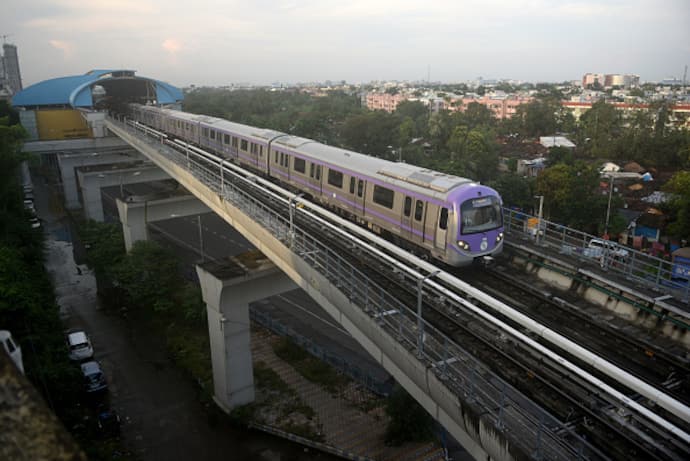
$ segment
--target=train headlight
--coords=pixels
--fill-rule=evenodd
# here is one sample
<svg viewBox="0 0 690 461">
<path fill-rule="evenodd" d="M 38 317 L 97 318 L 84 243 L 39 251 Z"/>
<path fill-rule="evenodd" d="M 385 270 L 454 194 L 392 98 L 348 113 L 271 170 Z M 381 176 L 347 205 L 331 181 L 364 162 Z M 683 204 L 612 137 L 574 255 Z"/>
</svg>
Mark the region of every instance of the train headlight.
<svg viewBox="0 0 690 461">
<path fill-rule="evenodd" d="M 504 234 L 503 232 L 499 232 L 496 238 L 496 244 L 500 243 L 503 239 L 504 238 Z"/>
<path fill-rule="evenodd" d="M 467 242 L 460 240 L 458 241 L 457 242 L 458 246 L 463 250 L 468 251 L 470 250 L 470 246 Z"/>
</svg>

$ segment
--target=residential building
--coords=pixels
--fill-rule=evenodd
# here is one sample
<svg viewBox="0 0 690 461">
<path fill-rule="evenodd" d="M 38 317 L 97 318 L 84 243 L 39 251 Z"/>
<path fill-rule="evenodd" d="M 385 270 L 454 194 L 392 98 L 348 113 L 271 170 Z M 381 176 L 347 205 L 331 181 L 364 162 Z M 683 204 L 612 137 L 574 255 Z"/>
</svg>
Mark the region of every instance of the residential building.
<svg viewBox="0 0 690 461">
<path fill-rule="evenodd" d="M 631 74 L 612 74 L 588 73 L 583 76 L 582 85 L 585 89 L 590 85 L 594 85 L 598 83 L 601 87 L 612 87 L 617 86 L 623 88 L 628 88 L 639 85 L 639 76 Z"/>
<path fill-rule="evenodd" d="M 398 93 L 394 94 L 386 93 L 371 92 L 366 94 L 366 106 L 371 110 L 384 110 L 391 113 L 395 111 L 399 103 L 408 99 L 405 95 Z"/>
<path fill-rule="evenodd" d="M 670 110 L 669 119 L 669 124 L 680 127 L 690 128 L 690 104 L 684 104 L 679 103 L 668 106 Z M 588 110 L 592 107 L 592 102 L 561 101 L 561 105 L 570 110 L 574 117 L 578 119 Z M 609 104 L 625 114 L 629 114 L 641 110 L 649 110 L 651 104 L 640 104 L 616 102 L 609 102 Z"/>
</svg>

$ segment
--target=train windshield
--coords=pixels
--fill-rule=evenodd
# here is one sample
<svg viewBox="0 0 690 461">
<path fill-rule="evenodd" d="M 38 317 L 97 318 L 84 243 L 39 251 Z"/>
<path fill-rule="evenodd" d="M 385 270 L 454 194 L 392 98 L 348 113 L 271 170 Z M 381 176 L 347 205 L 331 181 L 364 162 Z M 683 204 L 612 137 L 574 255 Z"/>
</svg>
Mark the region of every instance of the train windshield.
<svg viewBox="0 0 690 461">
<path fill-rule="evenodd" d="M 472 199 L 465 201 L 461 206 L 461 234 L 470 234 L 489 231 L 498 228 L 502 226 L 502 216 L 500 203 L 497 197 L 490 196 Z"/>
</svg>

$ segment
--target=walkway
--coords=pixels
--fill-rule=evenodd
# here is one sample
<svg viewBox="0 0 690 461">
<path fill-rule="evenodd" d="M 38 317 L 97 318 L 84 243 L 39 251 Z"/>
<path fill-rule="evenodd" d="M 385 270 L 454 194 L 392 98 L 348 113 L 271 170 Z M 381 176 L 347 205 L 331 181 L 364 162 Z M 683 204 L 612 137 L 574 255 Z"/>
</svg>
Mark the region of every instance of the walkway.
<svg viewBox="0 0 690 461">
<path fill-rule="evenodd" d="M 303 377 L 290 365 L 275 355 L 272 345 L 281 338 L 262 328 L 253 328 L 251 344 L 254 363 L 261 361 L 274 371 L 298 394 L 302 401 L 316 412 L 318 419 L 317 423 L 322 429 L 326 444 L 352 456 L 357 456 L 380 461 L 421 461 L 444 460 L 444 451 L 436 443 L 406 444 L 400 447 L 386 447 L 384 443 L 384 435 L 387 417 L 383 408 L 379 407 L 366 412 L 359 408 L 375 397 L 368 391 L 353 383 L 339 396 L 334 396 L 320 386 L 309 381 Z"/>
</svg>

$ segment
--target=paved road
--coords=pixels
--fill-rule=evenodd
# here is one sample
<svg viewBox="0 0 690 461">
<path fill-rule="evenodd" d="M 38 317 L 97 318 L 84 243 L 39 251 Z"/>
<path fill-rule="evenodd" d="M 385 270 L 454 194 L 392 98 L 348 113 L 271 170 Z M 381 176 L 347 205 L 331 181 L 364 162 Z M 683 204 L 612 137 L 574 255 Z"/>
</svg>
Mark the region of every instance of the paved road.
<svg viewBox="0 0 690 461">
<path fill-rule="evenodd" d="M 199 402 L 195 385 L 171 364 L 161 340 L 145 332 L 130 328 L 118 317 L 106 314 L 97 304 L 95 278 L 86 266 L 76 264 L 67 220 L 51 210 L 48 190 L 35 183 L 36 204 L 47 234 L 47 267 L 54 277 L 57 299 L 67 326 L 84 328 L 91 334 L 97 360 L 101 362 L 108 379 L 111 404 L 123 418 L 122 431 L 124 446 L 142 460 L 302 460 L 313 459 L 330 460 L 334 458 L 262 433 L 240 429 L 209 418 L 209 413 Z"/>
</svg>

